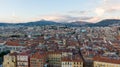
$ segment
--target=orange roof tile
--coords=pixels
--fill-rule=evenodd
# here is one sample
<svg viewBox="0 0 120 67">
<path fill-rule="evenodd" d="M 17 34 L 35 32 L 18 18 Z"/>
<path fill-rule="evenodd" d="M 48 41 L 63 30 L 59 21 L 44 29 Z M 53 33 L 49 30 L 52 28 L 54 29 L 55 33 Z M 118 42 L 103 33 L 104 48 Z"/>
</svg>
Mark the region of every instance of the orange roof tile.
<svg viewBox="0 0 120 67">
<path fill-rule="evenodd" d="M 103 57 L 97 56 L 92 59 L 95 61 L 102 62 L 111 63 L 120 64 L 120 59 L 111 59 L 107 57 Z"/>
</svg>

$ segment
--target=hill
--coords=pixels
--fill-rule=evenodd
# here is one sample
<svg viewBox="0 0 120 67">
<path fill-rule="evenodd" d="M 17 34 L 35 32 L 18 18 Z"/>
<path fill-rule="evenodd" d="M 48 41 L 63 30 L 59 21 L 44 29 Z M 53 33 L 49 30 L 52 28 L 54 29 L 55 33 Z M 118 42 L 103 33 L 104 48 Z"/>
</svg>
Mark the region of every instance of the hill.
<svg viewBox="0 0 120 67">
<path fill-rule="evenodd" d="M 25 26 L 42 26 L 51 25 L 55 25 L 60 26 L 61 25 L 73 27 L 82 27 L 80 26 L 84 27 L 83 26 L 87 27 L 85 26 L 90 27 L 94 27 L 98 26 L 99 27 L 112 26 L 120 25 L 120 20 L 118 19 L 106 19 L 99 22 L 95 23 L 94 23 L 82 21 L 78 21 L 67 23 L 69 22 L 58 22 L 50 21 L 42 20 L 33 22 L 21 23 L 11 24 L 13 23 L 0 23 L 0 26 L 18 26 L 16 25 Z"/>
</svg>

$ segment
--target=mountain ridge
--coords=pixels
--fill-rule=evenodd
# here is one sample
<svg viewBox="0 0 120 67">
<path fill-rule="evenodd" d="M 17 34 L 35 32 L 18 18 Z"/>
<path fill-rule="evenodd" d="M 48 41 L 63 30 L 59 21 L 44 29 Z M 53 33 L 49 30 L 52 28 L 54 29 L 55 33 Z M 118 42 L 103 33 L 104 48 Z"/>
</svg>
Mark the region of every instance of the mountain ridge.
<svg viewBox="0 0 120 67">
<path fill-rule="evenodd" d="M 58 25 L 59 26 L 60 25 L 71 26 L 75 27 L 74 26 L 78 27 L 85 26 L 93 27 L 97 26 L 101 27 L 108 26 L 116 25 L 120 25 L 120 19 L 105 19 L 96 23 L 89 22 L 81 21 L 69 22 L 71 23 L 65 22 L 67 23 L 63 22 L 65 23 L 61 22 L 57 22 L 53 21 L 42 20 L 33 22 L 21 23 L 14 23 L 16 24 L 12 23 L 5 23 L 1 22 L 0 25 L 1 26 L 14 26 L 18 25 L 25 26 L 40 26 L 53 25 Z"/>
</svg>

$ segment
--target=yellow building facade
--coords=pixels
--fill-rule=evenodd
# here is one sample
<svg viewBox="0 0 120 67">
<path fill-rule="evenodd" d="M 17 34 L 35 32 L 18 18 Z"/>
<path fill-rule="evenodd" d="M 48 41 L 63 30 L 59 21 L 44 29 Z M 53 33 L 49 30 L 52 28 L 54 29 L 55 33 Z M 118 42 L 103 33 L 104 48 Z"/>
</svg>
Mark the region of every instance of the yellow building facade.
<svg viewBox="0 0 120 67">
<path fill-rule="evenodd" d="M 83 61 L 79 55 L 75 55 L 77 56 L 71 56 L 63 57 L 61 63 L 62 61 L 61 66 L 62 67 L 83 67 Z"/>
<path fill-rule="evenodd" d="M 94 59 L 93 66 L 96 67 L 120 67 L 120 59 L 114 59 L 106 57 L 94 57 Z"/>
<path fill-rule="evenodd" d="M 120 67 L 120 64 L 110 63 L 104 62 L 94 61 L 94 67 Z"/>
<path fill-rule="evenodd" d="M 3 67 L 16 67 L 16 57 L 12 55 L 6 55 L 4 56 Z"/>
<path fill-rule="evenodd" d="M 83 67 L 83 62 L 79 61 L 62 61 L 61 66 L 62 67 Z"/>
<path fill-rule="evenodd" d="M 61 67 L 61 59 L 62 55 L 61 52 L 49 52 L 48 57 L 49 62 L 50 66 L 55 67 Z"/>
</svg>

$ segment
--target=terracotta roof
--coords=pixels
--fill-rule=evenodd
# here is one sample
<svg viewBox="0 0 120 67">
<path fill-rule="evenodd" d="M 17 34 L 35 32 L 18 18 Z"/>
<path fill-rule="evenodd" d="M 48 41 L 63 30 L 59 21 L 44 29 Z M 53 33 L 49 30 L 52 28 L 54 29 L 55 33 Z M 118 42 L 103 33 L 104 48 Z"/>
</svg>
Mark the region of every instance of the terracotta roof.
<svg viewBox="0 0 120 67">
<path fill-rule="evenodd" d="M 24 51 L 18 54 L 19 55 L 24 55 L 28 56 L 31 55 L 31 50 L 26 50 L 28 51 Z"/>
<path fill-rule="evenodd" d="M 43 53 L 37 52 L 30 57 L 31 58 L 41 59 L 47 56 L 47 53 Z"/>
<path fill-rule="evenodd" d="M 103 57 L 97 56 L 92 59 L 95 61 L 102 62 L 111 63 L 120 64 L 120 59 L 114 59 L 106 57 Z"/>
<path fill-rule="evenodd" d="M 14 41 L 8 41 L 7 40 L 6 45 L 11 46 L 20 46 L 20 44 L 16 41 L 12 42 Z"/>
</svg>

